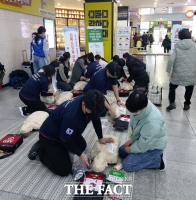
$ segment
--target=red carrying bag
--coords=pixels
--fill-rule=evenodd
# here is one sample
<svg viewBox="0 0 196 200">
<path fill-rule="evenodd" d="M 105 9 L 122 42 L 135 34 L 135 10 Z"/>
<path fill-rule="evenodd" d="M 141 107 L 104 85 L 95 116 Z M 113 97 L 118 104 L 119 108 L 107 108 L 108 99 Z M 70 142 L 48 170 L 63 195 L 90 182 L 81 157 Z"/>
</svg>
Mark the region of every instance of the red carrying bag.
<svg viewBox="0 0 196 200">
<path fill-rule="evenodd" d="M 129 90 L 119 90 L 119 97 L 128 97 L 130 92 Z"/>
<path fill-rule="evenodd" d="M 83 91 L 79 90 L 76 90 L 72 92 L 74 98 L 75 97 L 76 97 L 83 94 Z"/>
<path fill-rule="evenodd" d="M 23 142 L 23 136 L 18 134 L 9 134 L 4 137 L 4 138 L 0 140 L 0 151 L 5 154 L 1 156 L 0 155 L 0 159 L 2 159 L 12 155 L 12 153 L 13 155 L 15 151 Z"/>
<path fill-rule="evenodd" d="M 52 111 L 56 109 L 58 106 L 54 105 L 51 105 L 47 107 L 48 112 L 49 111 Z"/>
</svg>

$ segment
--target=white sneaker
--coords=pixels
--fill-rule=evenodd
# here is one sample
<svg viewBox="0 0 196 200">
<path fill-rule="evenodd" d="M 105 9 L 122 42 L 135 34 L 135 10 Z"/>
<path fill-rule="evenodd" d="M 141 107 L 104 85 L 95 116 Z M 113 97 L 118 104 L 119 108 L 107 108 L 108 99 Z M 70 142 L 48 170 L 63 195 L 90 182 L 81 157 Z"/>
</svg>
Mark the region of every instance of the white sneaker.
<svg viewBox="0 0 196 200">
<path fill-rule="evenodd" d="M 19 110 L 23 118 L 24 117 L 25 117 L 24 113 L 23 112 L 23 108 L 21 107 L 19 107 Z"/>
</svg>

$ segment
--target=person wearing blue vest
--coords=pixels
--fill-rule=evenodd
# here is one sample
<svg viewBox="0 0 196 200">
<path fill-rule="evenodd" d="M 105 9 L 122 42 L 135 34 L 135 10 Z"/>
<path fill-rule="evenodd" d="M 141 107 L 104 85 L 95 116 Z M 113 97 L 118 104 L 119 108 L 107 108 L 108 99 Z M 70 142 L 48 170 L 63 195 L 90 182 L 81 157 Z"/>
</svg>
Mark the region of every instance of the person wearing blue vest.
<svg viewBox="0 0 196 200">
<path fill-rule="evenodd" d="M 43 96 L 56 96 L 56 92 L 52 93 L 48 92 L 48 89 L 50 81 L 52 77 L 55 73 L 55 69 L 54 66 L 50 65 L 43 67 L 44 72 L 40 72 L 36 74 L 29 78 L 22 88 L 19 94 L 19 96 L 21 100 L 27 107 L 19 107 L 20 112 L 23 117 L 34 112 L 39 111 L 46 111 L 46 107 L 44 103 L 40 100 L 40 93 L 42 97 Z"/>
<path fill-rule="evenodd" d="M 100 143 L 103 144 L 114 142 L 112 138 L 103 138 L 101 121 L 100 118 L 100 114 L 103 110 L 104 106 L 104 96 L 99 91 L 95 90 L 91 90 L 84 95 L 79 96 L 66 101 L 57 107 L 44 122 L 41 127 L 39 133 L 39 139 L 33 146 L 29 152 L 28 157 L 31 160 L 35 160 L 39 155 L 39 160 L 49 169 L 54 173 L 61 176 L 68 176 L 72 171 L 72 164 L 69 153 L 70 152 L 79 156 L 84 166 L 89 166 L 88 158 L 84 152 L 86 148 L 87 144 L 82 134 L 91 120 Z M 93 138 L 93 134 L 89 136 Z"/>
<path fill-rule="evenodd" d="M 31 45 L 33 50 L 34 60 L 33 58 L 33 63 L 34 73 L 36 74 L 42 67 L 47 65 L 48 64 L 49 64 L 48 46 L 47 42 L 45 38 L 45 34 L 46 30 L 43 26 L 40 26 L 37 31 L 39 33 L 33 39 Z"/>
<path fill-rule="evenodd" d="M 142 66 L 146 71 L 146 64 L 143 62 L 138 58 L 129 54 L 130 53 L 124 53 L 123 56 L 124 59 L 126 60 L 130 59 L 135 61 L 135 62 L 139 64 L 138 67 L 139 65 Z"/>
<path fill-rule="evenodd" d="M 137 171 L 141 169 L 157 169 L 161 171 L 165 170 L 166 166 L 165 157 L 165 152 L 163 152 L 167 145 L 167 132 L 165 123 L 162 115 L 158 108 L 148 100 L 147 96 L 143 92 L 139 91 L 134 91 L 129 97 L 126 102 L 126 109 L 130 112 L 131 120 L 129 124 L 128 132 L 128 136 L 129 140 L 123 145 L 119 149 L 119 153 L 120 157 L 124 159 L 122 162 L 123 169 L 128 172 Z"/>
<path fill-rule="evenodd" d="M 117 103 L 120 107 L 120 105 L 124 106 L 119 97 L 119 93 L 117 81 L 117 77 L 119 76 L 120 72 L 120 68 L 117 62 L 110 62 L 105 68 L 100 70 L 94 74 L 94 75 L 90 80 L 85 87 L 83 91 L 85 93 L 90 90 L 96 89 L 97 90 L 104 94 L 104 95 L 107 94 L 107 88 L 110 83 L 111 83 L 113 91 L 117 101 Z M 108 110 L 110 112 L 111 116 L 115 117 L 115 113 L 111 106 L 109 104 L 107 100 L 105 100 L 105 104 L 104 104 L 106 109 L 104 112 L 105 114 L 101 115 L 103 116 L 106 114 L 106 110 Z"/>
<path fill-rule="evenodd" d="M 87 59 L 88 65 L 84 74 L 84 76 L 86 79 L 90 79 L 95 73 L 96 72 L 101 69 L 102 69 L 102 67 L 99 63 L 94 60 L 95 59 L 93 53 L 90 53 L 87 55 Z"/>
</svg>

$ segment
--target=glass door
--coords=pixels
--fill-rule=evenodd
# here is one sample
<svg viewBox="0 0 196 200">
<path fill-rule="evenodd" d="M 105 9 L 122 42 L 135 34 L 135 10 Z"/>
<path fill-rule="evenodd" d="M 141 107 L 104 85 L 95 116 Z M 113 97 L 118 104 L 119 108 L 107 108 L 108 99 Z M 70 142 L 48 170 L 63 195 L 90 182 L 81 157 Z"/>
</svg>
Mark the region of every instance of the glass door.
<svg viewBox="0 0 196 200">
<path fill-rule="evenodd" d="M 63 27 L 66 26 L 67 26 L 67 19 L 59 18 L 60 19 L 56 19 L 56 36 L 57 46 L 57 50 L 62 49 L 66 48 L 65 47 L 64 38 Z"/>
<path fill-rule="evenodd" d="M 79 20 L 79 26 L 80 24 L 79 29 L 80 39 L 79 37 L 80 41 L 80 47 L 81 51 L 84 51 L 85 49 L 85 33 L 84 20 Z"/>
<path fill-rule="evenodd" d="M 68 26 L 78 26 L 79 24 L 78 25 L 78 20 L 70 19 L 68 19 Z"/>
</svg>

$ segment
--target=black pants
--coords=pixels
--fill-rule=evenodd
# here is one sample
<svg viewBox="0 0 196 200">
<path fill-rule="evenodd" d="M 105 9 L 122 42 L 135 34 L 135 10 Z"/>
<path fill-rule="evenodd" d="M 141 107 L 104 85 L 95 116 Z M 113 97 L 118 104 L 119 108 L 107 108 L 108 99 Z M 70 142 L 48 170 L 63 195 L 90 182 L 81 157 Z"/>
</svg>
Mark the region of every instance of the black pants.
<svg viewBox="0 0 196 200">
<path fill-rule="evenodd" d="M 144 50 L 146 50 L 147 44 L 147 42 L 143 42 L 142 46 L 144 47 Z"/>
<path fill-rule="evenodd" d="M 169 53 L 170 48 L 168 47 L 164 47 L 164 53 Z"/>
<path fill-rule="evenodd" d="M 30 114 L 37 111 L 46 111 L 46 107 L 44 103 L 39 99 L 33 100 L 33 101 L 25 99 L 19 92 L 19 96 L 22 102 L 26 105 L 28 106 L 23 108 L 25 108 L 24 112 L 25 110 L 25 113 L 30 113 Z"/>
<path fill-rule="evenodd" d="M 190 98 L 191 99 L 194 87 L 195 86 L 187 86 L 185 87 L 186 89 L 185 94 L 184 96 L 185 100 L 184 104 L 189 105 L 191 104 Z M 170 87 L 169 92 L 169 99 L 170 103 L 174 103 L 175 101 L 175 91 L 178 86 L 179 85 L 173 85 L 171 82 L 169 86 Z"/>
<path fill-rule="evenodd" d="M 62 90 L 65 91 L 71 91 L 72 89 L 72 87 L 70 86 L 71 85 L 63 81 L 58 81 L 57 84 L 57 88 Z"/>
<path fill-rule="evenodd" d="M 57 141 L 48 139 L 43 136 L 40 134 L 39 136 L 41 145 L 42 147 L 39 151 L 39 157 L 41 162 L 49 169 L 54 173 L 61 176 L 67 176 L 72 173 L 72 163 L 69 155 L 69 151 L 64 147 L 64 145 Z M 85 140 L 81 135 L 76 137 L 75 137 L 74 141 L 81 150 L 83 152 L 86 148 L 87 145 Z"/>
</svg>

